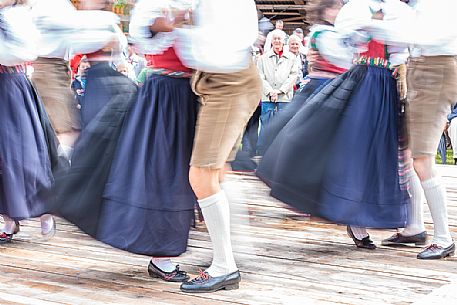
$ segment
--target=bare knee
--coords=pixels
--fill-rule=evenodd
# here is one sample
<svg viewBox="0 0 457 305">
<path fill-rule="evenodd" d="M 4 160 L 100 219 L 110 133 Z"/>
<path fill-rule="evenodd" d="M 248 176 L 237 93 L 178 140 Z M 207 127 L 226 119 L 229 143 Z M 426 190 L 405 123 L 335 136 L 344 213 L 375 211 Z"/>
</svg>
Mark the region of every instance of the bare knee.
<svg viewBox="0 0 457 305">
<path fill-rule="evenodd" d="M 423 181 L 433 178 L 434 174 L 433 170 L 434 162 L 434 157 L 432 156 L 422 156 L 414 158 L 413 163 L 414 169 L 416 172 L 420 180 Z"/>
<path fill-rule="evenodd" d="M 189 181 L 192 188 L 194 192 L 198 199 L 206 198 L 210 196 L 219 192 L 220 191 L 219 176 L 219 170 L 217 169 L 191 167 L 189 174 Z"/>
</svg>

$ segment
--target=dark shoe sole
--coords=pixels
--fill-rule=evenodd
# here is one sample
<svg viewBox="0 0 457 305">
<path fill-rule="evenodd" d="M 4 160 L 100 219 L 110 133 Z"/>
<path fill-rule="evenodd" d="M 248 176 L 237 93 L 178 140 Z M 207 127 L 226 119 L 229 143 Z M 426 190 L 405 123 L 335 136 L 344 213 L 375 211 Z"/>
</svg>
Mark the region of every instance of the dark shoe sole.
<svg viewBox="0 0 457 305">
<path fill-rule="evenodd" d="M 188 276 L 185 278 L 181 280 L 179 280 L 172 278 L 165 278 L 162 276 L 156 273 L 148 268 L 148 273 L 151 278 L 157 278 L 167 282 L 177 282 L 181 283 L 186 281 L 190 279 L 190 277 Z"/>
<path fill-rule="evenodd" d="M 238 283 L 223 285 L 222 286 L 215 289 L 207 290 L 194 290 L 192 289 L 188 290 L 184 288 L 180 288 L 182 292 L 191 293 L 210 293 L 215 292 L 221 290 L 234 290 L 239 289 L 239 281 Z"/>
</svg>

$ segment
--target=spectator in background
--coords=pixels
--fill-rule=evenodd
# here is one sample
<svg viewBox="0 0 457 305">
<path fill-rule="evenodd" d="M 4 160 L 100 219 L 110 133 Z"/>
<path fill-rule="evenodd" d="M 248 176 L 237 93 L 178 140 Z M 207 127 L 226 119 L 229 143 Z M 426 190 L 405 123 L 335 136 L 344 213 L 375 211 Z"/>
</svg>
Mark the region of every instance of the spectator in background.
<svg viewBox="0 0 457 305">
<path fill-rule="evenodd" d="M 134 44 L 132 39 L 130 38 L 128 41 L 128 50 L 127 59 L 129 73 L 128 77 L 133 80 L 136 80 L 141 72 L 146 66 L 146 60 L 145 58 L 138 55 L 135 50 Z"/>
<path fill-rule="evenodd" d="M 294 55 L 295 55 L 298 67 L 297 80 L 296 79 L 294 90 L 296 90 L 300 88 L 300 84 L 303 82 L 304 78 L 303 69 L 305 61 L 305 56 L 301 53 L 300 52 L 300 48 L 303 47 L 302 43 L 302 39 L 298 36 L 294 34 L 289 37 L 289 39 L 288 46 L 285 46 L 284 49 L 286 52 L 288 51 Z"/>
<path fill-rule="evenodd" d="M 284 33 L 284 44 L 287 44 L 288 38 L 288 36 L 283 30 L 284 25 L 282 20 L 277 20 L 275 26 L 275 30 L 272 31 L 267 34 L 269 35 L 267 35 L 264 47 L 264 53 L 267 53 L 272 47 L 273 35 L 272 37 L 274 31 L 278 30 Z"/>
<path fill-rule="evenodd" d="M 292 100 L 294 91 L 294 85 L 297 79 L 298 69 L 297 59 L 295 55 L 289 52 L 284 52 L 284 47 L 285 33 L 280 29 L 272 31 L 272 49 L 262 55 L 258 61 L 257 66 L 263 83 L 262 106 L 260 120 L 262 124 L 259 137 L 258 148 L 258 153 L 263 156 L 264 150 L 263 142 L 265 135 L 263 134 L 266 126 L 271 118 L 276 112 L 280 111 Z"/>
<path fill-rule="evenodd" d="M 120 62 L 122 63 L 118 63 L 116 67 L 116 71 L 124 75 L 125 76 L 131 78 L 129 77 L 131 72 L 131 71 L 128 66 L 125 62 Z M 132 80 L 135 81 L 135 79 Z"/>
<path fill-rule="evenodd" d="M 87 58 L 88 57 L 83 57 L 80 62 L 78 66 L 77 74 L 75 78 L 72 82 L 71 87 L 75 95 L 75 98 L 79 107 L 77 108 L 81 108 L 85 91 L 86 85 L 86 71 L 90 68 L 90 64 Z"/>
<path fill-rule="evenodd" d="M 457 102 L 452 108 L 451 112 L 448 116 L 448 123 L 449 125 L 448 130 L 449 138 L 450 136 L 453 152 L 454 164 L 457 165 L 457 114 Z"/>
</svg>

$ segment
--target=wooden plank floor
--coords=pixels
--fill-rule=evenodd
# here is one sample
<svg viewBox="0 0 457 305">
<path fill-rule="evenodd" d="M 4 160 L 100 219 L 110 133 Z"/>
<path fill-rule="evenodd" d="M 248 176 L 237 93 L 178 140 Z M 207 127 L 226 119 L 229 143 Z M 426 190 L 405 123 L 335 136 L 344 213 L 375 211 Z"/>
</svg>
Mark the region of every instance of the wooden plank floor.
<svg viewBox="0 0 457 305">
<path fill-rule="evenodd" d="M 70 224 L 58 219 L 58 233 L 53 239 L 46 241 L 40 239 L 38 220 L 23 221 L 20 232 L 12 243 L 0 247 L 0 304 L 222 304 L 412 304 L 457 304 L 457 258 L 438 261 L 420 261 L 415 258 L 418 248 L 408 248 L 396 249 L 381 247 L 374 251 L 357 249 L 346 235 L 344 226 L 338 226 L 297 214 L 268 196 L 268 189 L 253 176 L 231 174 L 229 188 L 235 189 L 232 196 L 233 228 L 232 236 L 236 260 L 242 272 L 243 281 L 239 290 L 218 292 L 212 294 L 190 295 L 179 292 L 179 284 L 166 283 L 148 277 L 146 269 L 149 258 L 123 252 L 100 243 L 83 234 Z M 195 274 L 210 263 L 211 255 L 209 238 L 203 223 L 198 223 L 197 228 L 191 231 L 188 253 L 176 259 L 184 270 Z M 450 224 L 453 236 L 457 241 L 457 167 L 449 166 L 438 167 L 448 188 Z M 377 244 L 393 231 L 370 230 L 371 235 Z M 426 207 L 427 230 L 432 233 L 430 216 Z"/>
</svg>

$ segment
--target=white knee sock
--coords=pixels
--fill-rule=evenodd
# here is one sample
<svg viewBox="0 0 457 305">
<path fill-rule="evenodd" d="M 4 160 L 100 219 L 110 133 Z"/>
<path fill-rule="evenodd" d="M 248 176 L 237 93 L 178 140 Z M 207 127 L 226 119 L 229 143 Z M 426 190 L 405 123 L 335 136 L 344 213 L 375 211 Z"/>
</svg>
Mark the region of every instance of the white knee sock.
<svg viewBox="0 0 457 305">
<path fill-rule="evenodd" d="M 172 263 L 171 259 L 169 258 L 165 258 L 159 257 L 161 258 L 153 257 L 152 256 L 151 260 L 153 264 L 161 270 L 165 272 L 171 272 L 175 270 L 176 269 L 176 265 Z"/>
<path fill-rule="evenodd" d="M 60 144 L 58 147 L 58 155 L 61 156 L 62 156 L 68 159 L 72 159 L 71 158 L 73 151 L 73 147 L 68 145 Z"/>
<path fill-rule="evenodd" d="M 7 234 L 13 234 L 14 231 L 16 227 L 15 223 L 16 222 L 7 216 L 6 215 L 2 215 L 4 222 L 4 226 L 2 231 Z"/>
<path fill-rule="evenodd" d="M 48 214 L 45 214 L 40 217 L 41 223 L 41 230 L 43 234 L 47 234 L 53 229 L 54 225 L 54 220 L 52 215 Z"/>
<path fill-rule="evenodd" d="M 220 192 L 198 201 L 203 214 L 208 231 L 212 242 L 213 250 L 213 258 L 211 266 L 206 271 L 213 277 L 225 275 L 236 271 L 237 269 L 233 254 L 230 235 L 230 212 L 228 202 L 224 192 L 221 190 Z"/>
<path fill-rule="evenodd" d="M 361 240 L 364 238 L 369 236 L 367 232 L 366 228 L 363 228 L 354 226 L 350 226 L 351 229 L 356 239 Z"/>
<path fill-rule="evenodd" d="M 423 216 L 422 189 L 420 181 L 417 175 L 414 170 L 409 170 L 409 190 L 411 197 L 411 204 L 409 205 L 408 216 L 408 220 L 407 227 L 403 230 L 401 234 L 405 236 L 412 236 L 420 233 L 425 231 Z"/>
<path fill-rule="evenodd" d="M 452 238 L 450 234 L 448 225 L 447 204 L 446 192 L 445 188 L 440 181 L 439 176 L 436 176 L 428 180 L 422 182 L 422 186 L 424 190 L 425 195 L 430 210 L 434 225 L 434 235 L 432 243 L 436 244 L 443 247 L 448 247 L 452 242 Z"/>
<path fill-rule="evenodd" d="M 232 177 L 225 177 L 225 181 L 220 184 L 223 190 L 229 203 L 230 211 L 231 236 L 232 246 L 234 250 L 245 248 L 253 248 L 252 239 L 252 234 L 250 231 L 250 218 L 248 210 L 248 206 L 246 203 L 246 199 L 245 192 L 242 181 L 236 177 L 230 176 Z M 239 228 L 242 227 L 242 230 L 235 231 L 234 229 Z"/>
</svg>

